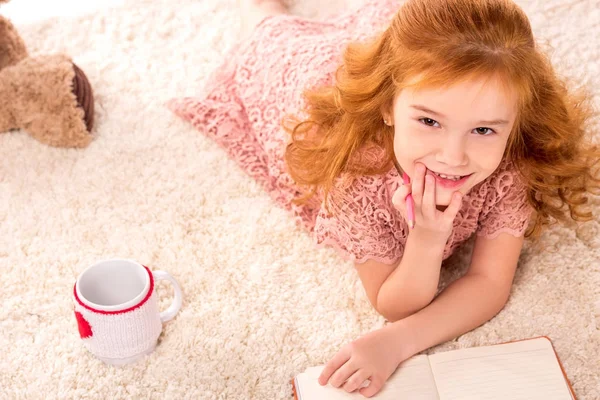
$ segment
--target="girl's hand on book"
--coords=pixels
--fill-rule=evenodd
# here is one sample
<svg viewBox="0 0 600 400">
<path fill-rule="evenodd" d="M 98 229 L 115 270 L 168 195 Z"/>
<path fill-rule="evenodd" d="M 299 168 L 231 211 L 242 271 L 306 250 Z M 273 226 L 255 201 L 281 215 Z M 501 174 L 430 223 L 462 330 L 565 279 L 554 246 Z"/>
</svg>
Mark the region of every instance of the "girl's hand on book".
<svg viewBox="0 0 600 400">
<path fill-rule="evenodd" d="M 396 369 L 402 360 L 390 350 L 397 339 L 394 330 L 382 328 L 365 335 L 343 347 L 325 366 L 318 380 L 323 386 L 329 383 L 334 387 L 341 388 L 349 393 L 358 390 L 364 397 L 371 397 L 380 391 L 386 381 Z M 367 387 L 362 387 L 367 381 L 371 381 Z"/>
<path fill-rule="evenodd" d="M 413 231 L 417 230 L 432 238 L 440 237 L 445 242 L 451 234 L 454 220 L 461 207 L 462 201 L 462 196 L 459 192 L 455 192 L 450 203 L 445 211 L 438 210 L 436 206 L 436 182 L 434 177 L 426 174 L 427 168 L 422 163 L 416 163 L 410 185 L 405 184 L 399 187 L 394 194 L 392 198 L 392 202 L 408 222 L 406 199 L 407 195 L 411 193 L 414 201 L 415 227 Z"/>
</svg>

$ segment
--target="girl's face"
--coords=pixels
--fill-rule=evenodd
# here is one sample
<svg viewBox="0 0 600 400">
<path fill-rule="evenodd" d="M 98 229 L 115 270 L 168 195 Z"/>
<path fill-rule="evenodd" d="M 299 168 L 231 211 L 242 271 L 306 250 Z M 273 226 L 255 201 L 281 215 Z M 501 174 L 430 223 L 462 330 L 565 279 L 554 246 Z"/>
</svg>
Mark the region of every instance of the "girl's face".
<svg viewBox="0 0 600 400">
<path fill-rule="evenodd" d="M 409 88 L 403 90 L 394 98 L 392 119 L 388 114 L 383 114 L 394 126 L 395 131 L 394 144 L 395 155 L 401 167 L 412 179 L 416 162 L 426 165 L 427 173 L 436 175 L 436 204 L 443 207 L 449 204 L 453 192 L 460 191 L 463 195 L 492 174 L 501 162 L 516 115 L 516 98 L 514 94 L 504 91 L 497 80 L 492 79 L 487 82 L 483 80 L 471 80 L 441 89 L 413 90 Z"/>
</svg>

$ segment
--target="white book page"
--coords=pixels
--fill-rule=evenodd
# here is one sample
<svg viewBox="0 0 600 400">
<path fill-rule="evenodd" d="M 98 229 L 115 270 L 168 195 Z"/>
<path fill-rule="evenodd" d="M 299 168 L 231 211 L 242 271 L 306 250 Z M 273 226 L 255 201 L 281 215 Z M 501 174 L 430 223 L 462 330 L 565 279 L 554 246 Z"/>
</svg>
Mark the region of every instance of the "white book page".
<svg viewBox="0 0 600 400">
<path fill-rule="evenodd" d="M 435 354 L 429 357 L 431 366 L 439 392 L 441 400 L 506 400 L 572 400 L 571 395 L 550 341 L 544 337 L 512 343 L 464 349 Z"/>
<path fill-rule="evenodd" d="M 415 356 L 403 362 L 385 384 L 381 391 L 371 398 L 379 400 L 395 400 L 400 399 L 423 400 L 439 400 L 433 377 L 427 356 Z M 296 388 L 299 400 L 348 400 L 352 399 L 361 400 L 366 399 L 357 391 L 349 394 L 341 388 L 335 388 L 331 385 L 321 386 L 317 380 L 324 366 L 310 368 L 296 377 Z"/>
</svg>

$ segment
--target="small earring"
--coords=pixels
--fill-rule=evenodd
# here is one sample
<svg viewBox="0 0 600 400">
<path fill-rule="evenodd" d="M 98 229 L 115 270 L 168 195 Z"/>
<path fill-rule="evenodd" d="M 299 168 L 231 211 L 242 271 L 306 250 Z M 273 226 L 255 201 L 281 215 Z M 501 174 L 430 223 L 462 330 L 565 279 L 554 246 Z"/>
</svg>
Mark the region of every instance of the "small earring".
<svg viewBox="0 0 600 400">
<path fill-rule="evenodd" d="M 388 125 L 390 125 L 388 120 L 386 119 L 384 119 L 385 126 L 386 125 L 390 126 Z"/>
</svg>

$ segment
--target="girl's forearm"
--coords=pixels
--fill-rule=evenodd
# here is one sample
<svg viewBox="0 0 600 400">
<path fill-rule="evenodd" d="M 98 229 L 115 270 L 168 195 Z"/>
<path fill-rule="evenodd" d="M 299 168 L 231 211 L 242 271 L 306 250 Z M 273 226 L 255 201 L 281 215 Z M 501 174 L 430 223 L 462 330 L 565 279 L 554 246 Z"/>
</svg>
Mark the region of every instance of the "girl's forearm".
<svg viewBox="0 0 600 400">
<path fill-rule="evenodd" d="M 393 345 L 402 360 L 431 347 L 457 337 L 487 322 L 503 308 L 510 293 L 485 276 L 467 274 L 450 285 L 429 305 L 418 312 L 406 318 L 393 323 L 393 329 L 397 330 L 397 342 Z"/>
<path fill-rule="evenodd" d="M 410 315 L 418 311 L 430 303 L 437 291 L 441 266 L 445 244 L 444 238 L 428 237 L 416 228 L 408 236 L 401 262 L 383 283 L 378 293 L 377 302 L 378 311 L 385 317 L 392 322 Z"/>
</svg>

